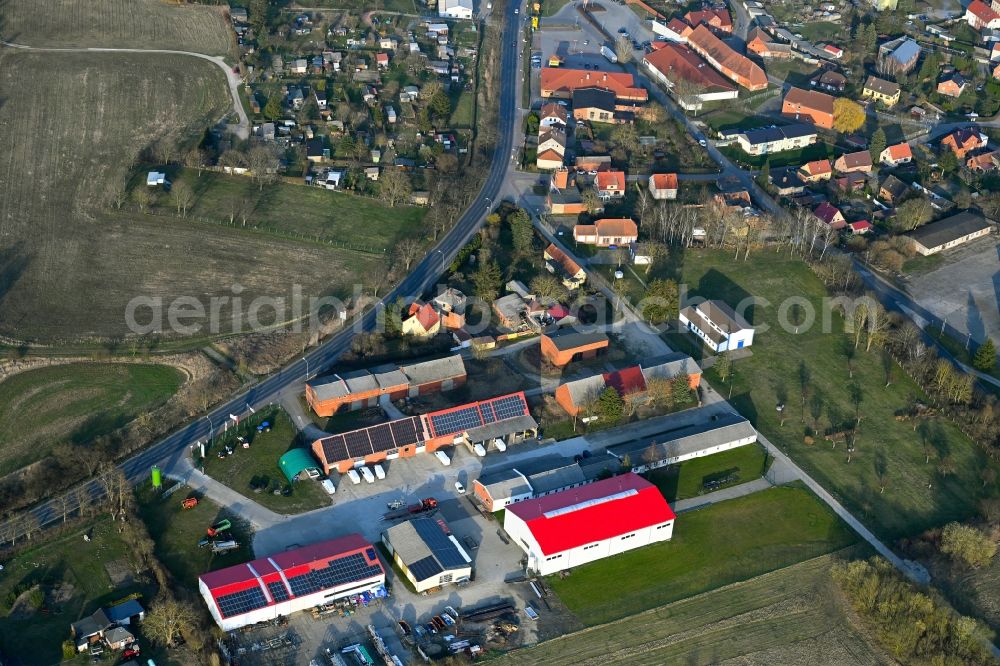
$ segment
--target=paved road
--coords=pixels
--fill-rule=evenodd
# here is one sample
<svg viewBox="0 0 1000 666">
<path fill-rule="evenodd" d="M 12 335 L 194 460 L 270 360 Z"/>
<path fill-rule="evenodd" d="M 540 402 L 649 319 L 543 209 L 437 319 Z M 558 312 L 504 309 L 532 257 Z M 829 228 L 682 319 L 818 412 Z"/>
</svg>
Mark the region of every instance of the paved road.
<svg viewBox="0 0 1000 666">
<path fill-rule="evenodd" d="M 238 89 L 242 83 L 239 77 L 227 63 L 221 57 L 208 55 L 196 52 L 164 49 L 110 48 L 91 47 L 87 48 L 72 48 L 34 47 L 0 40 L 0 44 L 7 47 L 24 50 L 44 52 L 81 52 L 104 53 L 136 53 L 181 55 L 199 58 L 211 62 L 221 68 L 225 73 L 234 109 L 240 119 L 238 124 L 229 126 L 230 130 L 242 139 L 247 139 L 250 134 L 251 124 L 240 99 Z"/>
<path fill-rule="evenodd" d="M 355 334 L 373 328 L 377 314 L 373 307 L 319 346 L 267 378 L 125 461 L 120 466 L 130 480 L 137 482 L 147 476 L 152 466 L 171 467 L 178 459 L 188 455 L 189 447 L 210 437 L 226 423 L 230 414 L 247 416 L 250 408 L 257 409 L 280 401 L 283 392 L 328 368 L 348 349 Z M 510 156 L 515 130 L 520 127 L 517 114 L 517 96 L 519 72 L 519 39 L 510 37 L 517 32 L 518 16 L 514 14 L 516 3 L 511 3 L 507 10 L 501 45 L 501 89 L 498 119 L 498 143 L 485 183 L 469 208 L 451 229 L 398 286 L 384 296 L 378 306 L 403 298 L 417 296 L 432 286 L 450 263 L 460 248 L 466 245 L 481 225 L 490 206 L 494 204 L 511 162 Z M 62 517 L 60 511 L 52 500 L 33 508 L 34 515 L 43 526 Z M 84 486 L 95 497 L 101 494 L 97 484 L 92 481 Z M 211 57 L 190 53 L 195 56 L 215 61 Z"/>
</svg>

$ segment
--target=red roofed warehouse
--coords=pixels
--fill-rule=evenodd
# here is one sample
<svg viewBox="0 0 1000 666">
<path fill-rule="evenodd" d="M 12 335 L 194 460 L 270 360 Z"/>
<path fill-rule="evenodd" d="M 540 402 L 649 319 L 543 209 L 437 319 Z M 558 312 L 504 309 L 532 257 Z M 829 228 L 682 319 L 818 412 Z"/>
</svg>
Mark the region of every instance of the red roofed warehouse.
<svg viewBox="0 0 1000 666">
<path fill-rule="evenodd" d="M 696 389 L 700 383 L 702 371 L 698 365 L 688 356 L 682 353 L 673 353 L 645 361 L 639 365 L 616 371 L 565 382 L 559 385 L 555 392 L 556 401 L 571 415 L 576 416 L 590 402 L 594 400 L 608 387 L 612 387 L 623 397 L 628 394 L 638 394 L 644 398 L 647 389 L 647 382 L 656 379 L 664 379 L 673 380 L 679 377 L 685 378 L 690 389 Z"/>
<path fill-rule="evenodd" d="M 385 595 L 385 571 L 372 546 L 361 535 L 354 534 L 277 554 L 204 574 L 199 577 L 199 590 L 214 620 L 225 632 L 282 616 L 339 599 L 356 596 L 371 600 Z"/>
<path fill-rule="evenodd" d="M 693 91 L 674 95 L 683 108 L 690 110 L 700 109 L 703 102 L 737 98 L 739 90 L 721 75 L 709 66 L 707 62 L 688 47 L 681 44 L 665 44 L 664 46 L 646 55 L 643 59 L 643 64 L 651 76 L 672 91 L 679 80 L 693 85 L 686 86 Z"/>
<path fill-rule="evenodd" d="M 821 128 L 833 129 L 834 98 L 827 94 L 815 91 L 809 91 L 793 87 L 791 87 L 785 97 L 782 106 L 782 115 L 792 117 L 798 120 L 806 120 Z"/>
<path fill-rule="evenodd" d="M 627 73 L 603 72 L 594 72 L 587 70 L 556 68 L 543 68 L 541 74 L 541 97 L 546 98 L 555 98 L 570 99 L 574 90 L 581 88 L 600 88 L 614 92 L 618 100 L 646 102 L 648 98 L 648 91 L 635 85 L 632 75 Z"/>
<path fill-rule="evenodd" d="M 688 43 L 694 51 L 699 54 L 726 77 L 751 91 L 763 90 L 768 87 L 767 77 L 763 69 L 749 59 L 735 51 L 716 36 L 705 25 L 698 25 L 688 38 Z"/>
<path fill-rule="evenodd" d="M 527 554 L 527 569 L 543 576 L 671 538 L 675 515 L 655 485 L 633 473 L 629 473 L 542 497 L 508 505 L 503 528 Z"/>
</svg>

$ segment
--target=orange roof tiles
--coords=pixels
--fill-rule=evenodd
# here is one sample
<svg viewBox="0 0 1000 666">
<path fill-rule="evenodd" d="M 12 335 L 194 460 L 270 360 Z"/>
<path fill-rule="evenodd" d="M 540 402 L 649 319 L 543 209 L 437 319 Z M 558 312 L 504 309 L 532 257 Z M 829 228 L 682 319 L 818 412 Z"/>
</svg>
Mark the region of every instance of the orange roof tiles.
<svg viewBox="0 0 1000 666">
<path fill-rule="evenodd" d="M 768 85 L 767 77 L 763 69 L 747 58 L 735 51 L 721 40 L 704 25 L 698 25 L 688 38 L 689 45 L 726 76 L 740 85 L 752 91 L 766 89 Z"/>
<path fill-rule="evenodd" d="M 646 55 L 644 59 L 647 64 L 657 70 L 669 80 L 674 83 L 678 78 L 696 84 L 707 92 L 718 91 L 731 91 L 735 89 L 723 76 L 707 65 L 708 63 L 688 47 L 681 44 L 667 44 L 661 48 Z"/>
<path fill-rule="evenodd" d="M 614 189 L 618 191 L 624 191 L 625 187 L 625 173 L 621 171 L 600 171 L 596 177 L 596 182 L 598 190 L 610 190 Z"/>
<path fill-rule="evenodd" d="M 545 249 L 545 254 L 550 257 L 552 261 L 559 265 L 565 272 L 568 276 L 573 276 L 581 272 L 582 268 L 572 259 L 565 254 L 565 253 L 553 243 Z"/>
<path fill-rule="evenodd" d="M 890 146 L 887 148 L 891 161 L 898 161 L 902 159 L 912 159 L 912 151 L 910 146 L 906 143 L 901 143 Z"/>
<path fill-rule="evenodd" d="M 594 226 L 599 236 L 632 237 L 637 236 L 638 230 L 636 223 L 631 218 L 604 218 L 596 221 Z"/>
<path fill-rule="evenodd" d="M 677 174 L 673 173 L 665 173 L 661 174 L 654 174 L 652 177 L 653 187 L 658 190 L 676 190 L 678 187 L 678 181 Z"/>
<path fill-rule="evenodd" d="M 648 90 L 636 86 L 632 74 L 613 72 L 594 72 L 586 70 L 558 68 L 543 68 L 541 74 L 541 92 L 543 97 L 548 97 L 556 93 L 567 94 L 578 88 L 595 87 L 605 89 L 615 93 L 616 97 L 623 100 L 638 101 L 646 101 L 648 97 Z"/>
</svg>

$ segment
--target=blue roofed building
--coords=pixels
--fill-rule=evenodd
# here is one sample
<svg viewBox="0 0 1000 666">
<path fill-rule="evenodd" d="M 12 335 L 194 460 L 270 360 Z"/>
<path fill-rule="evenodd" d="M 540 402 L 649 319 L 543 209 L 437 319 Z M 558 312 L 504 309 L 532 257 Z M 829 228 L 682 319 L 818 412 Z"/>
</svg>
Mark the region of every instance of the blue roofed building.
<svg viewBox="0 0 1000 666">
<path fill-rule="evenodd" d="M 416 518 L 393 526 L 382 533 L 382 541 L 392 558 L 419 594 L 444 585 L 470 580 L 472 573 L 472 560 L 443 519 L 434 516 Z"/>
</svg>

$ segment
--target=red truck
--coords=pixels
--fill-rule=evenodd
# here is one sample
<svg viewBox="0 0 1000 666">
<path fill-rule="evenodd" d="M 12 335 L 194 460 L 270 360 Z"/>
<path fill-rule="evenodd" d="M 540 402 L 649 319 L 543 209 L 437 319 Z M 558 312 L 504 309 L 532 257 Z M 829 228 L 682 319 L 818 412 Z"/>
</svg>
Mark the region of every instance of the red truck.
<svg viewBox="0 0 1000 666">
<path fill-rule="evenodd" d="M 428 512 L 436 509 L 438 505 L 436 498 L 426 498 L 417 503 L 391 510 L 383 514 L 382 520 L 391 520 Z"/>
</svg>

